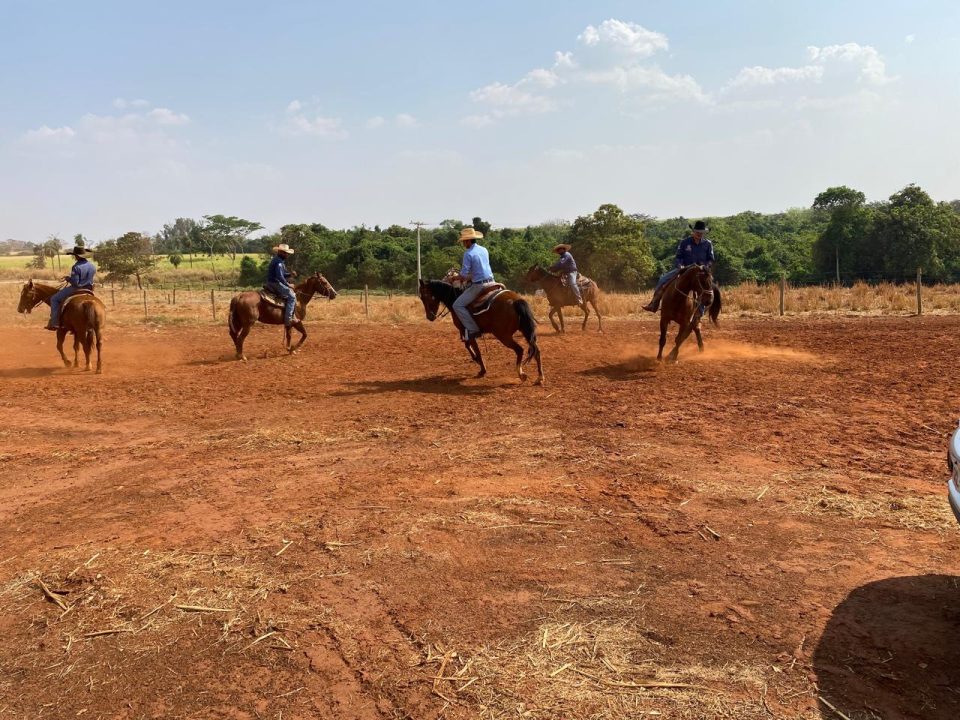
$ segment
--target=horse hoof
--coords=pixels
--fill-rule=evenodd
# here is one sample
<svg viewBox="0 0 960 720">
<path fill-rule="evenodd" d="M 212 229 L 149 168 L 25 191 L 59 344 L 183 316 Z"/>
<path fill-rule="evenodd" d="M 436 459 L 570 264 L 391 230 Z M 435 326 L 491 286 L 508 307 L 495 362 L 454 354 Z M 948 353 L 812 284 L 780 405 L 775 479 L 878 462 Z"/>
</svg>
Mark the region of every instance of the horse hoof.
<svg viewBox="0 0 960 720">
<path fill-rule="evenodd" d="M 543 377 L 537 379 L 534 383 L 535 386 L 542 386 L 546 383 Z"/>
<path fill-rule="evenodd" d="M 528 376 L 524 373 L 522 374 L 520 374 L 519 378 L 522 383 L 527 381 L 528 380 Z"/>
</svg>

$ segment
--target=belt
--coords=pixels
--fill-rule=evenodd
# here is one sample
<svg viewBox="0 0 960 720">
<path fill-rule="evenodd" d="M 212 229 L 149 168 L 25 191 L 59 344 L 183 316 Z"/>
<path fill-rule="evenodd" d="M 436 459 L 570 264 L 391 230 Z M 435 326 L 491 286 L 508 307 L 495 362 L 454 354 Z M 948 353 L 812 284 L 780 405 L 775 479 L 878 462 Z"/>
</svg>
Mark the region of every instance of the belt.
<svg viewBox="0 0 960 720">
<path fill-rule="evenodd" d="M 482 284 L 494 282 L 494 278 L 493 277 L 490 277 L 476 281 L 473 281 L 472 284 Z"/>
</svg>

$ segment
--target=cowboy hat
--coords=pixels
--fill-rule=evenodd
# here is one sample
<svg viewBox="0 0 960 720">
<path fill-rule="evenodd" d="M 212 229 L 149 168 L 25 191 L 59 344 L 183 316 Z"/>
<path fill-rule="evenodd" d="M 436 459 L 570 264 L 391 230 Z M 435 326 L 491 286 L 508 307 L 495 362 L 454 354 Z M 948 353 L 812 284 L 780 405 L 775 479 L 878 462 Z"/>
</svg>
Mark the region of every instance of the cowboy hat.
<svg viewBox="0 0 960 720">
<path fill-rule="evenodd" d="M 272 248 L 274 252 L 282 252 L 288 254 L 294 254 L 295 251 L 285 243 L 282 243 Z"/>
<path fill-rule="evenodd" d="M 484 238 L 484 234 L 476 230 L 471 226 L 467 226 L 469 227 L 464 227 L 461 231 L 459 239 L 460 241 L 471 240 L 476 240 Z"/>
<path fill-rule="evenodd" d="M 72 255 L 78 257 L 82 257 L 86 258 L 90 256 L 90 251 L 88 248 L 81 246 L 76 246 L 65 254 Z"/>
<path fill-rule="evenodd" d="M 552 250 L 552 252 L 559 253 L 566 252 L 570 250 L 572 246 L 566 243 L 560 243 L 555 246 Z"/>
<path fill-rule="evenodd" d="M 705 233 L 709 231 L 709 229 L 705 222 L 701 220 L 697 220 L 693 225 L 687 225 L 692 231 L 703 232 Z"/>
</svg>

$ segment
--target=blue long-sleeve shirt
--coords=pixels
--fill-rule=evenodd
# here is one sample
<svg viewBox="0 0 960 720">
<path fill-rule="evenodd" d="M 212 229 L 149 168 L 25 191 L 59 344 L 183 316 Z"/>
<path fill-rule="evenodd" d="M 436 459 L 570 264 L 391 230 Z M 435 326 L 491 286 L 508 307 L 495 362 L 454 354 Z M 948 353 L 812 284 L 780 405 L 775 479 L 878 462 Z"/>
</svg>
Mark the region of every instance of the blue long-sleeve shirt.
<svg viewBox="0 0 960 720">
<path fill-rule="evenodd" d="M 493 273 L 490 265 L 489 256 L 487 249 L 475 243 L 464 252 L 461 275 L 469 279 L 472 283 L 476 283 L 493 279 Z"/>
<path fill-rule="evenodd" d="M 96 268 L 92 263 L 85 259 L 79 259 L 73 264 L 68 281 L 69 285 L 75 288 L 79 288 L 92 289 L 93 287 Z"/>
<path fill-rule="evenodd" d="M 675 261 L 675 267 L 679 268 L 694 265 L 704 265 L 711 266 L 715 261 L 713 246 L 710 240 L 702 238 L 699 243 L 695 242 L 692 236 L 681 241 L 677 249 Z"/>
<path fill-rule="evenodd" d="M 280 286 L 289 287 L 288 278 L 292 275 L 287 269 L 285 263 L 285 259 L 275 254 L 268 267 L 267 282 L 280 284 Z"/>
<path fill-rule="evenodd" d="M 578 271 L 576 263 L 572 255 L 568 251 L 564 251 L 556 262 L 550 267 L 550 272 L 556 272 L 558 271 L 564 274 L 574 273 Z"/>
</svg>

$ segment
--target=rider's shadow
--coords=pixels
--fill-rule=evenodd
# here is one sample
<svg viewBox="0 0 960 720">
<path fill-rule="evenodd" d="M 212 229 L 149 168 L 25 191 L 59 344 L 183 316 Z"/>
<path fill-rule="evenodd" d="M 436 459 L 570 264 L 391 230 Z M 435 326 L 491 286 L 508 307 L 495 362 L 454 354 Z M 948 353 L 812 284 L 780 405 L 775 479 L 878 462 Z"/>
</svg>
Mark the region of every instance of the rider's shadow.
<svg viewBox="0 0 960 720">
<path fill-rule="evenodd" d="M 24 379 L 46 377 L 56 374 L 66 374 L 65 370 L 60 367 L 33 367 L 27 368 L 6 369 L 0 370 L 0 379 Z"/>
<path fill-rule="evenodd" d="M 608 379 L 617 380 L 629 379 L 634 380 L 645 377 L 652 377 L 663 365 L 652 358 L 644 357 L 636 357 L 616 363 L 605 363 L 601 365 L 583 370 L 580 374 L 594 376 L 601 376 Z"/>
<path fill-rule="evenodd" d="M 498 387 L 486 385 L 470 385 L 464 384 L 464 378 L 460 378 L 441 376 L 404 380 L 375 380 L 353 381 L 343 384 L 348 389 L 332 392 L 331 396 L 344 397 L 363 395 L 373 395 L 394 392 L 412 392 L 428 394 L 468 396 L 488 395 Z"/>
</svg>

